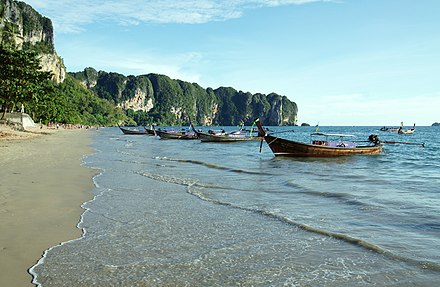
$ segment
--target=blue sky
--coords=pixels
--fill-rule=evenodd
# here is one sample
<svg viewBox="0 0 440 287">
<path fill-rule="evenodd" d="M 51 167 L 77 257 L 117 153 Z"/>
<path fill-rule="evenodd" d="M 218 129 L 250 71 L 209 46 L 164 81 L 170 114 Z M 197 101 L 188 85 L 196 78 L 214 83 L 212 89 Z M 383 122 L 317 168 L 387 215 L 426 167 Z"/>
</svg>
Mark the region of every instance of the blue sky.
<svg viewBox="0 0 440 287">
<path fill-rule="evenodd" d="M 299 123 L 327 125 L 357 125 L 398 126 L 402 120 L 405 125 L 430 125 L 434 122 L 440 122 L 440 19 L 440 1 L 436 0 L 204 0 L 95 0 L 24 0 L 39 12 L 53 21 L 55 32 L 55 45 L 58 53 L 63 59 L 69 72 L 81 71 L 86 67 L 129 75 L 160 73 L 175 79 L 198 83 L 205 88 L 231 87 L 246 92 L 268 94 L 272 92 L 285 96 L 297 103 L 299 110 Z"/>
</svg>

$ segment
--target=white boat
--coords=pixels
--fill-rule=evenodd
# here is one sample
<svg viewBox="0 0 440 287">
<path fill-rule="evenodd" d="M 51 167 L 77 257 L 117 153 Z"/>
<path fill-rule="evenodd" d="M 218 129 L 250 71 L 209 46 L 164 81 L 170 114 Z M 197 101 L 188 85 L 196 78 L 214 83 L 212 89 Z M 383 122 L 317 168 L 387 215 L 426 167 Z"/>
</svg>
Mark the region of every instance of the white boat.
<svg viewBox="0 0 440 287">
<path fill-rule="evenodd" d="M 415 131 L 415 122 L 412 128 L 410 129 L 406 129 L 408 130 L 403 129 L 403 123 L 402 121 L 401 126 L 398 130 L 398 132 L 397 130 L 398 134 L 413 134 Z"/>
</svg>

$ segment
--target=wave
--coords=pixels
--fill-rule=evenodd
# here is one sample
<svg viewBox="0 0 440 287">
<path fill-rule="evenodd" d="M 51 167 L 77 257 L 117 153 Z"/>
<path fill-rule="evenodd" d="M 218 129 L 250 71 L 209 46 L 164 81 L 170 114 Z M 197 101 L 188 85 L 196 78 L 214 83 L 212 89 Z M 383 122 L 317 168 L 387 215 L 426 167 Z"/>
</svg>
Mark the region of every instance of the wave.
<svg viewBox="0 0 440 287">
<path fill-rule="evenodd" d="M 274 175 L 269 173 L 249 171 L 241 169 L 237 169 L 223 166 L 215 164 L 205 162 L 196 160 L 182 159 L 177 159 L 165 157 L 157 157 L 157 159 L 171 161 L 173 162 L 186 163 L 204 166 L 205 167 L 219 170 L 223 170 L 237 173 L 241 173 L 255 175 Z"/>
<path fill-rule="evenodd" d="M 136 172 L 136 174 L 155 180 L 161 181 L 163 182 L 181 185 L 186 187 L 191 186 L 192 186 L 205 189 L 230 190 L 246 192 L 249 192 L 253 190 L 239 188 L 235 187 L 214 185 L 210 184 L 210 185 L 203 183 L 202 183 L 197 180 L 192 179 L 188 178 L 183 178 L 167 175 L 161 175 L 155 174 L 145 171 Z"/>
<path fill-rule="evenodd" d="M 216 204 L 242 210 L 255 213 L 264 216 L 266 216 L 298 228 L 305 231 L 343 241 L 387 257 L 387 258 L 404 262 L 423 269 L 427 269 L 440 272 L 440 264 L 434 262 L 418 260 L 395 254 L 380 247 L 374 244 L 345 234 L 337 233 L 322 229 L 313 227 L 299 222 L 294 221 L 284 216 L 265 210 L 240 206 L 230 203 L 205 197 L 203 194 L 191 189 L 194 186 L 189 184 L 187 192 L 195 196 L 202 200 Z"/>
<path fill-rule="evenodd" d="M 309 188 L 294 182 L 286 182 L 286 186 L 292 187 L 299 191 L 302 194 L 309 195 L 309 196 L 326 198 L 335 199 L 348 205 L 354 206 L 358 206 L 364 209 L 370 209 L 368 210 L 377 209 L 381 209 L 381 207 L 372 205 L 359 200 L 358 197 L 355 197 L 350 194 L 341 192 L 319 191 Z"/>
</svg>

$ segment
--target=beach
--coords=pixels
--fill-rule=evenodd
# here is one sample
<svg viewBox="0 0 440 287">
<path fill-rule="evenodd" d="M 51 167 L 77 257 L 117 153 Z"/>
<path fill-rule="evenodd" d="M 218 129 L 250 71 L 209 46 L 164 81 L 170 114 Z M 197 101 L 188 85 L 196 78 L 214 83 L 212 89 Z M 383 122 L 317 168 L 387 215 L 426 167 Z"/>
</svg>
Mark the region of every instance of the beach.
<svg viewBox="0 0 440 287">
<path fill-rule="evenodd" d="M 35 286 L 31 283 L 32 277 L 27 270 L 38 261 L 46 249 L 58 244 L 81 236 L 81 230 L 77 228 L 82 211 L 81 204 L 92 198 L 93 178 L 95 171 L 81 165 L 81 160 L 84 155 L 92 153 L 94 149 L 90 147 L 92 131 L 81 129 L 36 129 L 29 132 L 20 132 L 14 131 L 4 126 L 0 126 L 0 168 L 0 286 Z"/>
</svg>

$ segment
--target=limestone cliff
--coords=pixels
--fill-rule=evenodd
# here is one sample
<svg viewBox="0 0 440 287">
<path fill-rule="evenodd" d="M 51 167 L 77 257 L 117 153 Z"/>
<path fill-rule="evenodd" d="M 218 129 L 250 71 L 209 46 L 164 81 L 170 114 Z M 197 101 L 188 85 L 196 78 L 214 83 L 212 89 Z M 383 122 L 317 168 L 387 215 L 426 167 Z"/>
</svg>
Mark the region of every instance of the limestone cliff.
<svg viewBox="0 0 440 287">
<path fill-rule="evenodd" d="M 195 83 L 189 83 L 184 81 L 171 79 L 164 75 L 152 74 L 136 76 L 126 76 L 116 73 L 98 72 L 92 68 L 87 68 L 83 71 L 71 74 L 86 87 L 96 93 L 99 97 L 110 101 L 125 110 L 140 111 L 146 113 L 145 117 L 151 122 L 158 122 L 171 125 L 186 122 L 190 118 L 195 125 L 238 125 L 242 124 L 251 125 L 255 118 L 260 118 L 265 125 L 297 125 L 297 105 L 284 96 L 273 93 L 268 95 L 247 93 L 228 87 L 222 87 L 215 89 L 209 88 L 205 89 Z"/>
<path fill-rule="evenodd" d="M 54 46 L 54 34 L 51 20 L 41 15 L 30 6 L 23 2 L 8 0 L 0 0 L 0 44 L 18 49 L 32 50 L 36 52 L 40 55 L 42 70 L 52 72 L 54 82 L 59 83 L 64 81 L 66 72 L 63 61 L 56 53 Z"/>
</svg>

